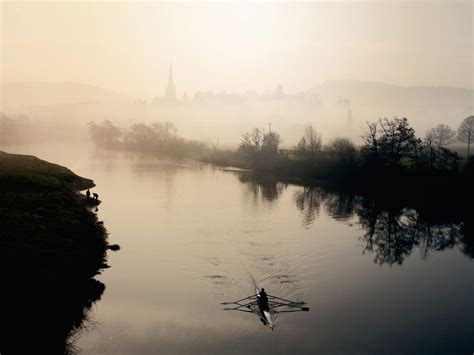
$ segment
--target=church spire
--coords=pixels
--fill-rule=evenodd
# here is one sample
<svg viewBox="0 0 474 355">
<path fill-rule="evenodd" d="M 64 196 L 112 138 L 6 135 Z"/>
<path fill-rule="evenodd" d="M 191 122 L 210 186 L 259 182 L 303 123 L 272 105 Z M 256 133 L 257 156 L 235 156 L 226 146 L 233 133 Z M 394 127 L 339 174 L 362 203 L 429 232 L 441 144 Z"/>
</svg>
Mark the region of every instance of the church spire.
<svg viewBox="0 0 474 355">
<path fill-rule="evenodd" d="M 172 63 L 170 63 L 169 73 L 168 80 L 168 87 L 174 87 L 173 78 L 172 67 Z"/>
<path fill-rule="evenodd" d="M 165 91 L 165 98 L 169 100 L 176 100 L 176 88 L 173 80 L 172 63 L 170 63 L 169 74 L 168 79 L 168 83 L 167 87 Z"/>
</svg>

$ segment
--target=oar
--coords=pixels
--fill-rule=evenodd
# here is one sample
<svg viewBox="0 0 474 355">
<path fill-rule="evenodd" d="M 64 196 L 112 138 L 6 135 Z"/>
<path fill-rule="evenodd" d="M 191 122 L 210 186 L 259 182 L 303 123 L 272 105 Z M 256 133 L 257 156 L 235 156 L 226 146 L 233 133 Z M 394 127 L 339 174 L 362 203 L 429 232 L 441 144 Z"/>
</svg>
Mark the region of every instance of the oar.
<svg viewBox="0 0 474 355">
<path fill-rule="evenodd" d="M 290 307 L 302 308 L 303 304 L 299 303 L 284 303 L 276 301 L 271 301 L 268 303 L 274 306 L 279 307 L 285 306 Z"/>
<path fill-rule="evenodd" d="M 236 302 L 228 303 L 229 304 L 233 304 L 237 305 L 235 307 L 225 308 L 225 310 L 233 309 L 237 310 L 243 307 L 251 308 L 250 307 L 251 305 L 255 303 L 256 302 L 250 302 L 243 304 Z"/>
<path fill-rule="evenodd" d="M 278 299 L 289 303 L 296 304 L 305 304 L 305 302 L 296 302 L 282 298 L 276 296 L 270 295 L 266 296 L 269 298 L 271 298 Z"/>
<path fill-rule="evenodd" d="M 299 305 L 293 304 L 289 304 L 276 302 L 272 302 L 271 306 L 275 308 L 275 312 L 280 313 L 285 312 L 287 311 L 280 311 L 276 310 L 276 308 L 281 307 L 287 307 L 296 308 L 299 310 L 294 310 L 295 312 L 298 311 L 309 311 L 309 307 L 304 307 Z"/>
<path fill-rule="evenodd" d="M 250 299 L 257 296 L 249 296 L 244 298 L 243 298 L 239 300 L 232 302 L 224 302 L 220 303 L 223 305 L 232 304 L 237 304 L 242 301 L 248 299 Z"/>
<path fill-rule="evenodd" d="M 287 313 L 294 312 L 307 311 L 305 312 L 309 311 L 309 307 L 301 307 L 300 309 L 296 310 L 290 310 L 278 311 L 275 313 Z"/>
<path fill-rule="evenodd" d="M 225 308 L 222 310 L 231 310 L 244 312 L 251 313 L 255 313 L 251 310 L 249 310 L 237 308 Z"/>
</svg>

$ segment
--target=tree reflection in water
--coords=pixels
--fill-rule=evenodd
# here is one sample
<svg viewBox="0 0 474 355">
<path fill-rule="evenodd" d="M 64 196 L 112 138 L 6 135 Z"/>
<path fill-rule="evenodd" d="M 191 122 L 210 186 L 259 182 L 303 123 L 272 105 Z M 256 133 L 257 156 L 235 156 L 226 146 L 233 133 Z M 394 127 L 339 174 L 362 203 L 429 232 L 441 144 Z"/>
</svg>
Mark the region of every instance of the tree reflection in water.
<svg viewBox="0 0 474 355">
<path fill-rule="evenodd" d="M 301 212 L 304 226 L 310 228 L 315 219 L 319 215 L 322 205 L 326 209 L 327 213 L 335 219 L 344 221 L 349 219 L 353 216 L 355 207 L 358 201 L 358 197 L 342 192 L 331 192 L 322 187 L 316 186 L 302 187 L 302 191 L 296 193 L 295 199 L 298 210 Z"/>
<path fill-rule="evenodd" d="M 88 315 L 93 304 L 101 298 L 105 288 L 104 284 L 92 278 L 96 272 L 87 269 L 85 265 L 77 265 L 72 273 L 65 265 L 72 261 L 65 260 L 63 265 L 52 265 L 47 262 L 48 255 L 43 253 L 45 261 L 38 263 L 38 254 L 42 254 L 32 249 L 30 254 L 26 253 L 8 255 L 7 250 L 0 250 L 3 257 L 0 263 L 1 268 L 0 275 L 2 282 L 0 296 L 0 354 L 70 354 L 76 352 L 75 341 L 80 331 L 89 324 Z"/>
<path fill-rule="evenodd" d="M 378 201 L 348 193 L 337 191 L 332 191 L 320 186 L 306 186 L 296 193 L 295 198 L 296 206 L 301 213 L 304 226 L 310 228 L 323 206 L 329 215 L 336 219 L 345 220 L 356 217 L 358 225 L 362 227 L 364 231 L 362 238 L 365 246 L 363 251 L 375 254 L 374 261 L 379 264 L 402 264 L 406 257 L 410 255 L 416 247 L 420 248 L 423 258 L 427 257 L 431 251 L 440 251 L 458 246 L 464 254 L 470 258 L 474 258 L 474 251 L 472 227 L 464 214 L 461 205 L 458 212 L 452 205 L 439 202 L 438 206 L 449 205 L 449 211 L 434 208 L 418 209 L 403 207 L 392 201 Z"/>
<path fill-rule="evenodd" d="M 20 278 L 16 279 L 8 278 L 2 280 L 2 291 L 0 297 L 1 306 L 0 315 L 0 354 L 71 354 L 76 352 L 74 342 L 80 330 L 88 324 L 88 313 L 93 304 L 100 299 L 105 287 L 102 283 L 94 279 L 75 279 L 64 280 Z"/>
<path fill-rule="evenodd" d="M 386 210 L 378 208 L 375 204 L 364 200 L 362 204 L 357 208 L 357 214 L 359 223 L 365 231 L 362 239 L 365 243 L 365 247 L 364 252 L 368 251 L 375 254 L 374 261 L 379 264 L 402 264 L 405 258 L 410 255 L 415 247 L 419 247 L 425 259 L 431 251 L 441 251 L 447 248 L 452 248 L 463 241 L 462 227 L 462 223 L 449 223 L 431 224 L 419 213 L 413 209 L 404 208 L 397 210 Z"/>
<path fill-rule="evenodd" d="M 256 175 L 248 173 L 240 173 L 239 176 L 239 181 L 247 185 L 249 190 L 254 197 L 254 201 L 256 202 L 260 199 L 271 203 L 277 200 L 280 196 L 286 186 L 286 184 L 277 181 L 277 179 L 273 177 L 265 175 Z"/>
<path fill-rule="evenodd" d="M 303 223 L 306 228 L 310 228 L 312 224 L 320 212 L 321 205 L 325 201 L 326 197 L 326 193 L 322 188 L 316 187 L 303 187 L 303 190 L 301 192 L 297 193 L 295 198 L 297 207 L 300 211 L 303 219 Z"/>
</svg>

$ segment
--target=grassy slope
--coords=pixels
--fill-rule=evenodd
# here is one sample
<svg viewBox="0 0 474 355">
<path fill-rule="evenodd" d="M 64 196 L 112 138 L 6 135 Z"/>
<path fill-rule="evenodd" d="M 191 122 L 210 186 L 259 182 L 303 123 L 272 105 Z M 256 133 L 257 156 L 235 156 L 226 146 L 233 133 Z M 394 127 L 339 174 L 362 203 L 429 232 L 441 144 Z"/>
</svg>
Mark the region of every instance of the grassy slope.
<svg viewBox="0 0 474 355">
<path fill-rule="evenodd" d="M 106 254 L 106 233 L 92 212 L 88 211 L 76 190 L 94 186 L 93 181 L 79 177 L 66 168 L 46 162 L 32 156 L 8 154 L 0 152 L 0 283 L 0 354 L 31 354 L 35 353 L 56 354 L 74 353 L 75 333 L 82 328 L 93 303 L 100 299 L 106 286 L 93 278 L 104 266 Z"/>
<path fill-rule="evenodd" d="M 48 272 L 48 276 L 56 278 L 73 273 L 84 273 L 93 275 L 102 264 L 106 246 L 105 231 L 97 222 L 95 215 L 87 210 L 75 191 L 94 186 L 93 181 L 78 176 L 66 168 L 46 162 L 32 156 L 8 154 L 0 151 L 0 259 L 9 260 L 14 256 L 17 261 L 17 266 L 28 274 L 28 268 L 38 268 Z"/>
</svg>

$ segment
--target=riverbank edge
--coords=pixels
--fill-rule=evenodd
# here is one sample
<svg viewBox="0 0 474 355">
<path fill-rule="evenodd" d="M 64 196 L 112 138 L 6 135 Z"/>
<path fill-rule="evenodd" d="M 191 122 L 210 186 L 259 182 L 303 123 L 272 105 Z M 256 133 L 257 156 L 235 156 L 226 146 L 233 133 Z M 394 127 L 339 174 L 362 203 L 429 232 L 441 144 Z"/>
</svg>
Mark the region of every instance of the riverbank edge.
<svg viewBox="0 0 474 355">
<path fill-rule="evenodd" d="M 428 171 L 413 173 L 400 170 L 389 170 L 371 171 L 372 175 L 365 174 L 363 169 L 355 168 L 346 175 L 330 178 L 321 178 L 304 175 L 291 174 L 291 169 L 278 169 L 271 171 L 261 171 L 252 169 L 251 165 L 242 160 L 237 151 L 218 151 L 217 156 L 221 155 L 220 159 L 215 159 L 216 155 L 212 154 L 199 158 L 198 162 L 219 168 L 225 171 L 234 171 L 251 176 L 257 183 L 271 181 L 299 186 L 307 188 L 320 187 L 333 192 L 342 192 L 354 196 L 366 197 L 390 208 L 395 207 L 427 208 L 431 210 L 437 209 L 440 204 L 454 205 L 460 210 L 460 214 L 464 216 L 469 209 L 464 208 L 463 203 L 459 204 L 462 197 L 474 196 L 474 186 L 472 182 L 473 175 L 474 157 L 464 160 L 464 164 L 471 166 L 464 171 L 457 174 L 433 171 Z"/>
<path fill-rule="evenodd" d="M 2 234 L 1 247 L 5 250 L 1 253 L 18 253 L 19 255 L 32 256 L 41 264 L 39 270 L 46 271 L 52 277 L 59 280 L 75 274 L 92 278 L 107 268 L 107 250 L 112 249 L 117 250 L 118 246 L 108 244 L 108 231 L 92 210 L 100 202 L 90 201 L 80 192 L 96 186 L 93 180 L 79 176 L 63 166 L 40 159 L 32 155 L 17 154 L 0 151 L 0 195 L 4 201 L 0 201 L 0 209 L 3 215 L 0 225 Z M 28 275 L 30 265 L 27 260 L 20 268 Z M 58 211 L 47 212 L 52 208 Z"/>
</svg>

